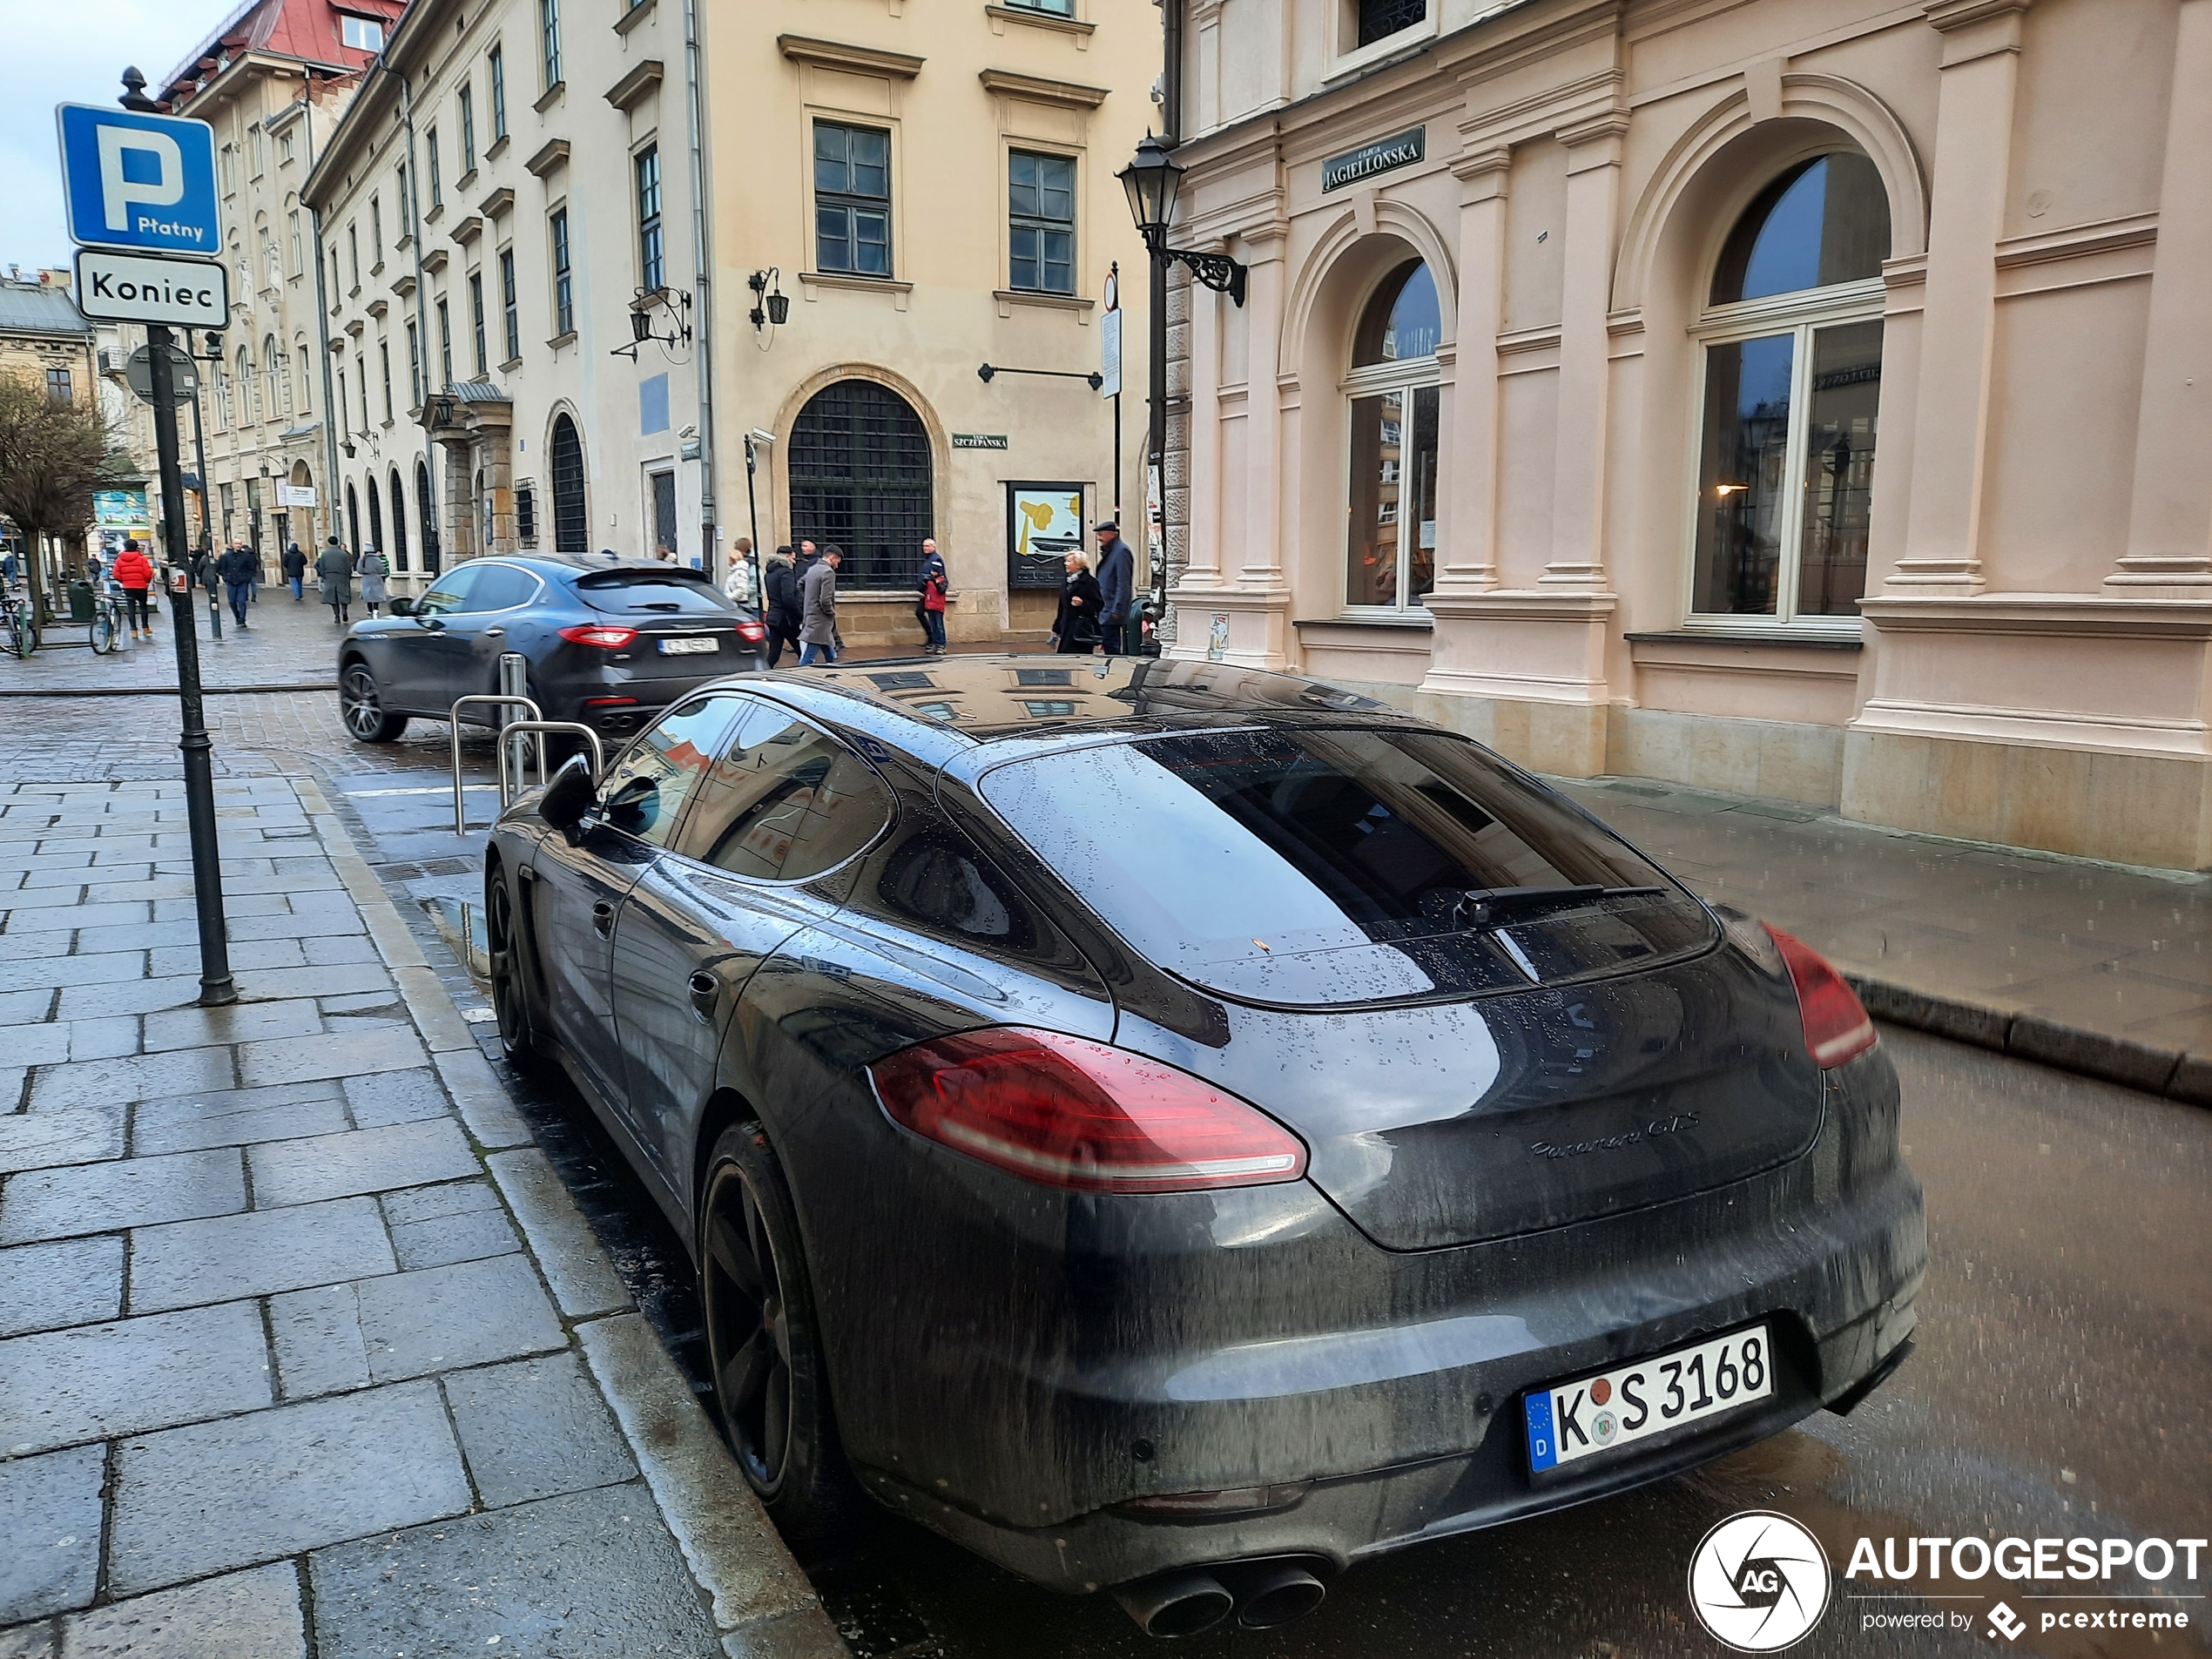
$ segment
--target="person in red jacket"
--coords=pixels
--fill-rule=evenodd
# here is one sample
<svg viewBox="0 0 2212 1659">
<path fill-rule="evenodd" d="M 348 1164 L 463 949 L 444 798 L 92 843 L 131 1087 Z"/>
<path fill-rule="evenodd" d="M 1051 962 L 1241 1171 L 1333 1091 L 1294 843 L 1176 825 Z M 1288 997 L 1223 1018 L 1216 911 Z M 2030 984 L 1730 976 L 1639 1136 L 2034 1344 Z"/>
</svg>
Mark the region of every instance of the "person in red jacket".
<svg viewBox="0 0 2212 1659">
<path fill-rule="evenodd" d="M 126 541 L 111 570 L 111 577 L 123 589 L 133 639 L 152 639 L 148 594 L 155 577 L 155 569 L 134 537 Z"/>
</svg>

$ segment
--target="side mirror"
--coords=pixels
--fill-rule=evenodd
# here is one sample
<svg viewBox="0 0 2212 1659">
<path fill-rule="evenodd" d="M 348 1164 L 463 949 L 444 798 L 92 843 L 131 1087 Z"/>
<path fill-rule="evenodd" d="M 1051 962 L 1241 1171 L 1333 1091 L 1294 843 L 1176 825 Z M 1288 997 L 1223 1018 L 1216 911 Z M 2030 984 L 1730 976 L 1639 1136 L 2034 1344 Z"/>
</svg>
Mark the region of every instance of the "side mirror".
<svg viewBox="0 0 2212 1659">
<path fill-rule="evenodd" d="M 539 817 L 563 834 L 572 833 L 597 803 L 597 788 L 587 757 L 577 754 L 563 763 L 555 772 L 538 804 Z"/>
<path fill-rule="evenodd" d="M 412 599 L 405 597 L 401 597 L 391 599 L 388 608 L 391 614 L 395 617 L 403 617 L 413 616 L 415 610 L 415 604 Z"/>
</svg>

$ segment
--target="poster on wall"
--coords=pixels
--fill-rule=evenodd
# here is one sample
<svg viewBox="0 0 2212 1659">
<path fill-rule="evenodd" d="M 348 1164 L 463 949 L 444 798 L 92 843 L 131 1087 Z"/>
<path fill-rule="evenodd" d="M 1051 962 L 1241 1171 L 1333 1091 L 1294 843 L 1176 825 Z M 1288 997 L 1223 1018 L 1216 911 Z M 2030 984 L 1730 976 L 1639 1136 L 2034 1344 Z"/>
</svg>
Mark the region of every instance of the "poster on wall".
<svg viewBox="0 0 2212 1659">
<path fill-rule="evenodd" d="M 1086 485 L 1076 482 L 1008 482 L 1007 545 L 1009 589 L 1059 589 L 1063 579 L 1065 554 L 1084 547 L 1083 506 Z"/>
<path fill-rule="evenodd" d="M 94 523 L 102 550 L 110 553 L 119 551 L 126 538 L 138 538 L 151 544 L 153 536 L 153 526 L 145 489 L 105 489 L 93 491 Z"/>
</svg>

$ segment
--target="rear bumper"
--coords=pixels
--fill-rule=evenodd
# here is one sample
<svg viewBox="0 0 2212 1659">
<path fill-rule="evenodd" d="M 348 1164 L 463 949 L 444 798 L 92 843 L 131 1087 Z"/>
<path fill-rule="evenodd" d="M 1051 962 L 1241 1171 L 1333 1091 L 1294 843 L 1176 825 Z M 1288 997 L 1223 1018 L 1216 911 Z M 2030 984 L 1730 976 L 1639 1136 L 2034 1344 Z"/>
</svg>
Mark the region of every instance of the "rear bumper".
<svg viewBox="0 0 2212 1659">
<path fill-rule="evenodd" d="M 691 678 L 641 678 L 608 671 L 597 675 L 571 674 L 548 687 L 543 700 L 547 719 L 576 721 L 590 726 L 605 739 L 625 741 L 656 722 L 669 706 L 702 687 L 736 674 L 759 672 L 765 669 L 765 656 L 750 650 L 730 662 L 718 662 L 715 672 Z"/>
<path fill-rule="evenodd" d="M 1894 1157 L 1871 1160 L 1831 1109 L 1813 1151 L 1784 1169 L 1661 1207 L 1492 1244 L 1399 1256 L 1377 1251 L 1308 1186 L 1210 1194 L 1179 1222 L 1184 1240 L 1132 1238 L 1103 1202 L 1055 1224 L 1062 1240 L 1118 1232 L 1112 1263 L 1063 1255 L 1057 1271 L 1038 1274 L 1002 1239 L 989 1289 L 956 1312 L 941 1291 L 902 1298 L 877 1339 L 895 1343 L 897 1406 L 886 1413 L 839 1378 L 847 1447 L 864 1483 L 883 1502 L 1027 1578 L 1076 1593 L 1181 1567 L 1288 1554 L 1339 1568 L 1366 1556 L 1586 1501 L 1660 1479 L 1771 1434 L 1852 1389 L 1910 1336 L 1926 1257 L 1919 1184 Z M 1764 1318 L 1774 1329 L 1777 1392 L 1770 1400 L 1538 1479 L 1529 1474 L 1519 1401 L 1526 1390 L 1678 1346 Z M 1291 1507 L 1198 1521 L 1140 1517 L 1119 1507 L 1132 1497 L 1304 1484 Z M 1879 1061 L 1872 1110 L 1847 1116 L 1894 1138 L 1894 1081 Z M 906 1332 L 905 1308 L 919 1305 L 934 1332 Z M 1019 1305 L 1023 1292 L 1062 1298 Z"/>
</svg>

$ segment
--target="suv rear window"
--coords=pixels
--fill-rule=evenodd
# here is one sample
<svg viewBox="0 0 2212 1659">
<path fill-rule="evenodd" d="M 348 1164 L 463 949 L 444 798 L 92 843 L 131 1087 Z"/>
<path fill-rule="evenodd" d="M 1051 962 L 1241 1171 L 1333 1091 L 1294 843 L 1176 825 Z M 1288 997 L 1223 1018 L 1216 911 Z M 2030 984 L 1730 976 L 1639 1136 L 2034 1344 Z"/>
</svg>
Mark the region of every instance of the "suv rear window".
<svg viewBox="0 0 2212 1659">
<path fill-rule="evenodd" d="M 590 607 L 603 613 L 624 616 L 732 614 L 738 608 L 709 581 L 674 570 L 610 570 L 588 573 L 577 578 L 574 585 L 578 595 Z"/>
<path fill-rule="evenodd" d="M 984 798 L 1117 932 L 1160 966 L 1222 993 L 1271 1003 L 1332 1005 L 1518 989 L 1620 972 L 1710 945 L 1714 926 L 1703 907 L 1637 852 L 1468 741 L 1438 733 L 1353 729 L 1243 730 L 1178 735 L 1047 754 L 997 766 L 981 780 Z"/>
</svg>

